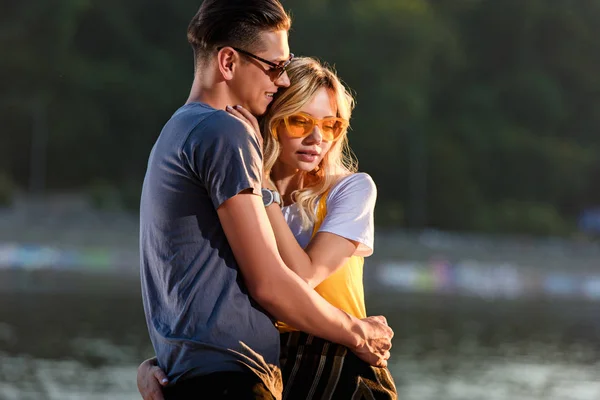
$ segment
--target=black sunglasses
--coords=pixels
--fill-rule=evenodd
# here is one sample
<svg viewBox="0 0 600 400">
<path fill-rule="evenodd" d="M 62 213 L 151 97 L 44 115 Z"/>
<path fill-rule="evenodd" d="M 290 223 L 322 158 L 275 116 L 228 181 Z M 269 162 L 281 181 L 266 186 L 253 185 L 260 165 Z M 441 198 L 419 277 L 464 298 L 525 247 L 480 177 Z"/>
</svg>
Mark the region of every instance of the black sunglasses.
<svg viewBox="0 0 600 400">
<path fill-rule="evenodd" d="M 289 59 L 278 64 L 274 63 L 270 61 L 255 55 L 245 50 L 234 47 L 230 47 L 236 51 L 245 55 L 249 57 L 253 58 L 270 66 L 269 71 L 273 72 L 275 76 L 275 79 L 277 79 L 284 73 L 286 69 L 294 58 L 294 54 L 290 53 Z M 220 51 L 224 46 L 217 48 L 217 51 Z"/>
</svg>

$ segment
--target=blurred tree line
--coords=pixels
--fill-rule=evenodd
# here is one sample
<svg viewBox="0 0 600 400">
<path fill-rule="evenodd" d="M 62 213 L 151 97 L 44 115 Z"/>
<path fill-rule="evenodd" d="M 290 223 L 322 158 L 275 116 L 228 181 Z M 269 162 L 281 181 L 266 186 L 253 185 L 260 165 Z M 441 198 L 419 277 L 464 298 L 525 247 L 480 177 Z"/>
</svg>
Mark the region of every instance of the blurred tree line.
<svg viewBox="0 0 600 400">
<path fill-rule="evenodd" d="M 377 222 L 381 225 L 542 234 L 564 234 L 573 230 L 575 218 L 585 208 L 600 204 L 600 188 L 592 183 L 600 173 L 600 0 L 519 0 L 283 0 L 294 19 L 290 42 L 294 54 L 316 56 L 332 64 L 346 83 L 356 92 L 357 105 L 349 138 L 363 170 L 373 175 L 379 187 Z M 164 122 L 186 100 L 193 73 L 192 54 L 186 42 L 186 28 L 200 1 L 130 0 L 79 0 L 15 1 L 0 0 L 0 71 L 3 79 L 0 88 L 0 200 L 14 187 L 32 191 L 85 190 L 101 205 L 117 203 L 136 209 L 149 151 Z"/>
</svg>

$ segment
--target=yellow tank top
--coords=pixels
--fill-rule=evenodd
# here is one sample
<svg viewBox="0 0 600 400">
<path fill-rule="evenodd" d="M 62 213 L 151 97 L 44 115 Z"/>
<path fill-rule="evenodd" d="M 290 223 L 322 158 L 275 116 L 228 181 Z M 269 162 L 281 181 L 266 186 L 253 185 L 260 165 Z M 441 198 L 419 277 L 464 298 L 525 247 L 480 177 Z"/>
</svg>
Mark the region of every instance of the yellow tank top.
<svg viewBox="0 0 600 400">
<path fill-rule="evenodd" d="M 314 290 L 332 305 L 360 319 L 366 318 L 366 311 L 364 298 L 363 275 L 363 270 L 364 258 L 360 256 L 351 256 L 347 263 L 342 266 L 317 286 Z M 321 198 L 317 207 L 317 216 L 312 234 L 312 239 L 316 235 L 327 213 L 326 198 L 327 200 L 327 192 Z M 286 332 L 295 331 L 296 329 L 282 322 L 277 322 L 277 327 L 281 333 Z"/>
</svg>

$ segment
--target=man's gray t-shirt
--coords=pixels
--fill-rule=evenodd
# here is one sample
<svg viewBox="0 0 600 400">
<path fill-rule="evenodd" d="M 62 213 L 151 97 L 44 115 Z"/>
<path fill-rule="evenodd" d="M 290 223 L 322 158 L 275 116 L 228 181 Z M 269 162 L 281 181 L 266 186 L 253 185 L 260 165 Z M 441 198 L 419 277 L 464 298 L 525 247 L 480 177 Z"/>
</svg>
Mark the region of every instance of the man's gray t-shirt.
<svg viewBox="0 0 600 400">
<path fill-rule="evenodd" d="M 221 371 L 252 371 L 265 380 L 272 381 L 278 379 L 279 336 L 272 320 L 249 296 L 241 274 L 218 217 L 217 207 L 246 188 L 260 196 L 262 163 L 260 147 L 254 135 L 245 124 L 223 111 L 214 109 L 202 103 L 191 103 L 180 108 L 165 125 L 151 152 L 142 191 L 140 217 L 141 274 L 143 303 L 150 335 L 159 363 L 173 382 L 195 376 Z"/>
</svg>

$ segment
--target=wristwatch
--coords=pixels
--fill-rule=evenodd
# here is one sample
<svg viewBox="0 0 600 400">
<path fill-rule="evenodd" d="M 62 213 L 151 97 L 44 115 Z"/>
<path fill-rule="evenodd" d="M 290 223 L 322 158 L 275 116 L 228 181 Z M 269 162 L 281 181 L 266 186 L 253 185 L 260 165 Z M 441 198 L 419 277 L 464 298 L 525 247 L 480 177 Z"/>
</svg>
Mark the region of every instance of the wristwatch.
<svg viewBox="0 0 600 400">
<path fill-rule="evenodd" d="M 278 204 L 280 207 L 282 203 L 280 194 L 276 191 L 271 190 L 266 188 L 262 188 L 261 192 L 262 192 L 263 203 L 265 207 L 267 207 L 274 203 Z"/>
</svg>

